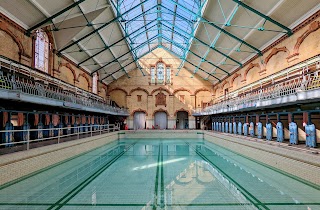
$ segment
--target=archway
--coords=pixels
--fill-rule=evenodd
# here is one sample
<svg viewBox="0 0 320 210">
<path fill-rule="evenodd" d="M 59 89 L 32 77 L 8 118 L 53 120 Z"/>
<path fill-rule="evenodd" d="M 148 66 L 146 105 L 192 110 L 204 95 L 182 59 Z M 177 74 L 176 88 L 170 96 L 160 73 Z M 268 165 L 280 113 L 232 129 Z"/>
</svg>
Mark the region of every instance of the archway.
<svg viewBox="0 0 320 210">
<path fill-rule="evenodd" d="M 187 129 L 189 128 L 188 113 L 187 111 L 178 111 L 176 115 L 176 128 L 179 129 Z"/>
<path fill-rule="evenodd" d="M 167 113 L 163 111 L 159 111 L 154 114 L 154 124 L 156 129 L 166 129 L 168 124 L 168 120 Z"/>
<path fill-rule="evenodd" d="M 141 129 L 145 129 L 146 125 L 146 113 L 141 111 L 138 111 L 134 113 L 134 115 L 133 126 L 135 130 Z"/>
</svg>

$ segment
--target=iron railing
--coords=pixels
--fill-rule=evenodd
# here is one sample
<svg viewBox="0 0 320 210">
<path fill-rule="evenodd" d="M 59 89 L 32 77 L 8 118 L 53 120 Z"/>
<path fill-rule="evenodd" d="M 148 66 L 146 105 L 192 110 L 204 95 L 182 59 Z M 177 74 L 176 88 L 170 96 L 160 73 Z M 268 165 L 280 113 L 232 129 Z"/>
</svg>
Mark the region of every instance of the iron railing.
<svg viewBox="0 0 320 210">
<path fill-rule="evenodd" d="M 50 140 L 55 140 L 58 145 L 62 139 L 63 140 L 69 137 L 75 137 L 72 139 L 78 139 L 88 137 L 99 134 L 112 132 L 120 130 L 120 124 L 113 124 L 99 125 L 93 124 L 95 125 L 81 126 L 73 127 L 69 126 L 67 127 L 61 127 L 38 129 L 16 130 L 1 130 L 0 135 L 2 138 L 3 143 L 0 144 L 0 148 L 10 148 L 20 146 L 24 146 L 18 151 L 25 150 L 29 150 L 31 144 L 42 142 Z M 17 135 L 24 140 L 15 141 Z M 1 149 L 0 150 L 1 155 Z"/>
<path fill-rule="evenodd" d="M 193 110 L 193 115 L 209 115 L 213 113 L 218 110 L 226 109 L 231 110 L 236 107 L 240 109 L 251 107 L 255 107 L 255 105 L 259 102 L 291 95 L 296 94 L 300 92 L 320 88 L 320 76 L 317 71 L 320 71 L 320 57 L 317 57 L 316 61 L 312 63 L 316 65 L 316 73 L 310 74 L 308 73 L 308 69 L 302 69 L 299 74 L 296 73 L 288 79 L 286 78 L 276 82 L 274 82 L 272 77 L 264 79 L 272 83 L 263 87 L 261 84 L 260 88 L 253 89 L 252 86 L 239 91 L 239 90 L 228 94 L 227 96 L 222 96 L 217 98 L 213 101 L 213 105 L 206 107 L 202 110 L 201 108 Z"/>
<path fill-rule="evenodd" d="M 78 105 L 93 108 L 99 109 L 104 111 L 116 113 L 122 115 L 128 115 L 129 111 L 125 108 L 121 108 L 117 107 L 111 105 L 111 101 L 106 101 L 101 97 L 92 93 L 88 92 L 57 79 L 47 75 L 43 75 L 35 70 L 14 62 L 9 60 L 5 60 L 3 56 L 0 56 L 0 90 L 3 89 L 22 93 L 49 99 L 53 99 Z M 2 70 L 5 64 L 9 71 L 6 75 Z M 24 75 L 19 73 L 23 72 Z"/>
</svg>

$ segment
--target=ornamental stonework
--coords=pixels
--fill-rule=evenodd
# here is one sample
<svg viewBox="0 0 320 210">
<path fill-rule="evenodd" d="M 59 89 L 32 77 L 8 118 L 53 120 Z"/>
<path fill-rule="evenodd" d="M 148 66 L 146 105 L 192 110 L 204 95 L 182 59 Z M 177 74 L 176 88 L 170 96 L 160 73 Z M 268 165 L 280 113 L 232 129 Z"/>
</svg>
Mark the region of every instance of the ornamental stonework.
<svg viewBox="0 0 320 210">
<path fill-rule="evenodd" d="M 166 95 L 163 93 L 161 92 L 156 95 L 156 100 L 155 105 L 157 108 L 158 105 L 162 105 L 166 106 Z"/>
</svg>

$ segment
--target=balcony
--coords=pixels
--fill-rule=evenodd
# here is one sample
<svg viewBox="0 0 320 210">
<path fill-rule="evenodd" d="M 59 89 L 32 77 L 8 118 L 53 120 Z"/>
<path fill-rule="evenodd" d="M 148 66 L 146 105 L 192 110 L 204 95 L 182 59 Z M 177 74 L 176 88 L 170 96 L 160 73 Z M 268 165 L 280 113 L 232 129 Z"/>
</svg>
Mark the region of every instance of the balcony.
<svg viewBox="0 0 320 210">
<path fill-rule="evenodd" d="M 10 100 L 33 103 L 66 108 L 85 111 L 100 113 L 123 116 L 128 116 L 129 114 L 128 110 L 124 108 L 119 108 L 111 105 L 113 101 L 105 100 L 99 96 L 76 87 L 65 82 L 26 66 L 0 55 L 0 98 Z"/>
<path fill-rule="evenodd" d="M 320 55 L 304 62 L 303 65 L 297 65 L 275 74 L 230 93 L 228 95 L 219 97 L 213 101 L 213 105 L 202 109 L 197 109 L 193 110 L 193 116 L 203 116 L 222 113 L 228 113 L 240 111 L 247 111 L 265 108 L 269 108 L 301 103 L 319 101 L 320 97 Z"/>
</svg>

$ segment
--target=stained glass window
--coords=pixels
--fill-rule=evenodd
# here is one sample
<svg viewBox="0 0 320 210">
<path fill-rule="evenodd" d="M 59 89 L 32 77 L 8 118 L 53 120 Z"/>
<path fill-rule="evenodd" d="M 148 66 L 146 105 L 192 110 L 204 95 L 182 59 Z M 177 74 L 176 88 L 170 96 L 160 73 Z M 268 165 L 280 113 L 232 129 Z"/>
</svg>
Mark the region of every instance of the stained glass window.
<svg viewBox="0 0 320 210">
<path fill-rule="evenodd" d="M 35 68 L 45 72 L 48 73 L 49 47 L 49 40 L 47 35 L 44 31 L 40 30 L 37 30 L 36 32 L 35 51 Z"/>
<path fill-rule="evenodd" d="M 159 83 L 163 83 L 164 81 L 165 74 L 164 69 L 164 64 L 162 63 L 158 63 L 157 66 L 157 82 Z"/>
<path fill-rule="evenodd" d="M 159 62 L 155 65 L 157 66 L 151 66 L 150 68 L 151 82 L 149 83 L 154 84 L 171 84 L 171 67 L 162 62 Z"/>
</svg>

